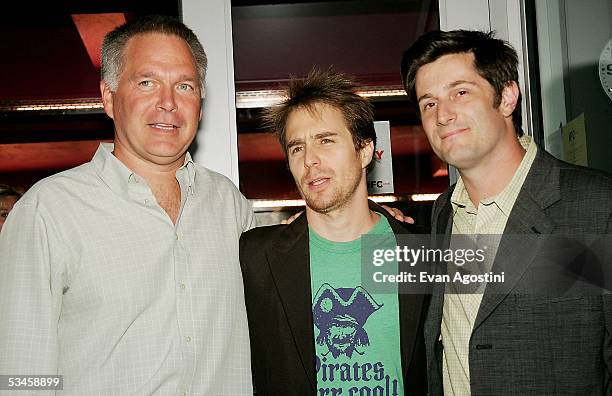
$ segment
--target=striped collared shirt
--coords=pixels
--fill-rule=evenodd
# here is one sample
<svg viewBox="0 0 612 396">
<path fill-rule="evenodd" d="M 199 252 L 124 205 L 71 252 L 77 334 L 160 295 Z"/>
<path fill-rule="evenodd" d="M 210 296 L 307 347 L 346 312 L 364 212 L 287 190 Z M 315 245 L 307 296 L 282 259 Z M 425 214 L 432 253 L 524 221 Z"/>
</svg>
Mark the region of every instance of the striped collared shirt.
<svg viewBox="0 0 612 396">
<path fill-rule="evenodd" d="M 91 162 L 39 181 L 16 205 L 0 235 L 0 374 L 59 374 L 64 376 L 64 394 L 86 395 L 103 394 L 154 394 L 252 395 L 248 332 L 238 252 L 240 234 L 253 226 L 254 218 L 248 202 L 228 179 L 193 163 L 188 153 L 183 166 L 176 173 L 183 199 L 176 226 L 159 205 L 146 182 L 112 155 L 112 145 L 99 148 Z"/>
<path fill-rule="evenodd" d="M 452 234 L 502 235 L 505 228 L 506 223 L 523 184 L 528 174 L 537 152 L 537 146 L 530 137 L 524 136 L 518 139 L 526 152 L 512 179 L 499 195 L 483 199 L 476 208 L 470 199 L 461 177 L 457 182 L 451 198 L 453 210 L 453 223 Z M 445 294 L 441 332 L 444 349 L 443 364 L 443 371 L 444 391 L 445 395 L 460 396 L 470 395 L 469 349 L 469 341 L 483 295 L 481 290 L 472 294 Z M 487 245 L 487 261 L 492 264 L 499 242 L 497 237 L 492 244 Z M 451 238 L 451 248 L 453 245 L 453 238 Z"/>
</svg>

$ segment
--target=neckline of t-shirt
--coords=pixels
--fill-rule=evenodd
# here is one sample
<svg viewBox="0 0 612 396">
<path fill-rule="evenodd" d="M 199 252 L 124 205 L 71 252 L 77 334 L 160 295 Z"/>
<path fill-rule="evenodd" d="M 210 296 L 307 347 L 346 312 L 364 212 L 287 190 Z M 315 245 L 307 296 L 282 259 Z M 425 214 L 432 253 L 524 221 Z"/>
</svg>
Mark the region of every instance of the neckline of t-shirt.
<svg viewBox="0 0 612 396">
<path fill-rule="evenodd" d="M 309 232 L 309 240 L 311 245 L 313 245 L 319 249 L 332 253 L 350 253 L 361 250 L 361 237 L 351 241 L 345 242 L 336 242 L 325 238 L 316 233 L 310 226 L 308 226 Z M 385 216 L 379 213 L 379 219 L 369 232 L 364 235 L 374 235 L 392 233 L 391 228 Z"/>
</svg>

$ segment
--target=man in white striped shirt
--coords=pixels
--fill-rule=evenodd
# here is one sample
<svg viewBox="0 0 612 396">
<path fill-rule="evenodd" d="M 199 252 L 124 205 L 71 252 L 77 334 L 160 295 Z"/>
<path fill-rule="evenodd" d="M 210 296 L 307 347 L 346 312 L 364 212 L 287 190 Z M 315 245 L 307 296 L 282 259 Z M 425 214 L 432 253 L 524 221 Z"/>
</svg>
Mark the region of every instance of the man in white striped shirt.
<svg viewBox="0 0 612 396">
<path fill-rule="evenodd" d="M 0 238 L 0 375 L 63 375 L 64 394 L 153 394 L 252 395 L 247 323 L 238 256 L 238 240 L 242 232 L 253 226 L 253 214 L 248 202 L 227 178 L 194 164 L 186 150 L 194 138 L 201 115 L 201 100 L 207 57 L 194 33 L 178 21 L 167 17 L 147 17 L 124 24 L 106 36 L 103 44 L 101 92 L 105 110 L 115 123 L 114 145 L 101 145 L 91 162 L 40 181 L 15 205 Z"/>
</svg>

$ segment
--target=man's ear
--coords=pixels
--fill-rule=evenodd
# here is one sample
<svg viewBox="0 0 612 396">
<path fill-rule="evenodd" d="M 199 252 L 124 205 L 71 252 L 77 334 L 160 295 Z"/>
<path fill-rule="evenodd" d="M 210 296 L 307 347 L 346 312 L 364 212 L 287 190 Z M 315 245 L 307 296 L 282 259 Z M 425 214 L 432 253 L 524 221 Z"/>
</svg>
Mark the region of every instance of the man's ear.
<svg viewBox="0 0 612 396">
<path fill-rule="evenodd" d="M 361 146 L 360 152 L 362 167 L 364 169 L 370 164 L 373 159 L 374 148 L 374 144 L 372 140 L 370 139 L 362 143 L 362 148 Z"/>
<path fill-rule="evenodd" d="M 502 113 L 505 117 L 511 117 L 516 107 L 519 98 L 520 92 L 518 85 L 515 81 L 508 81 L 504 87 L 501 94 L 501 102 L 499 108 Z"/>
<path fill-rule="evenodd" d="M 201 87 L 200 102 L 200 109 L 198 121 L 201 122 L 202 120 L 203 113 L 204 99 L 205 101 L 207 90 L 206 92 L 206 87 Z"/>
<path fill-rule="evenodd" d="M 113 120 L 113 94 L 109 86 L 105 81 L 100 81 L 100 88 L 102 99 L 104 109 L 106 114 Z"/>
</svg>

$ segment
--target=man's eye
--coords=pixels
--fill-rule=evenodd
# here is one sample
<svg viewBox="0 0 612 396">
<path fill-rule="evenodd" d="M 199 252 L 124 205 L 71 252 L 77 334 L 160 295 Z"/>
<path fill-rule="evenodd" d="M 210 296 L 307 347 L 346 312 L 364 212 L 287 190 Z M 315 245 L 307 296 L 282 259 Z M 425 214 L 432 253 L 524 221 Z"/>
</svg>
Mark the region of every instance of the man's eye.
<svg viewBox="0 0 612 396">
<path fill-rule="evenodd" d="M 463 96 L 467 94 L 469 92 L 466 90 L 459 90 L 457 93 L 458 96 Z"/>
<path fill-rule="evenodd" d="M 302 151 L 302 147 L 299 146 L 295 146 L 290 150 L 291 154 L 295 154 L 301 151 Z"/>
<path fill-rule="evenodd" d="M 182 91 L 190 91 L 194 90 L 194 87 L 192 85 L 185 83 L 180 83 L 177 88 Z"/>
<path fill-rule="evenodd" d="M 423 110 L 428 110 L 434 107 L 435 107 L 435 102 L 428 102 L 423 105 Z"/>
<path fill-rule="evenodd" d="M 138 85 L 142 87 L 149 88 L 153 86 L 153 81 L 149 80 L 144 80 L 138 83 Z"/>
<path fill-rule="evenodd" d="M 333 143 L 333 140 L 328 138 L 324 138 L 320 140 L 322 141 L 321 142 L 322 144 Z"/>
</svg>

